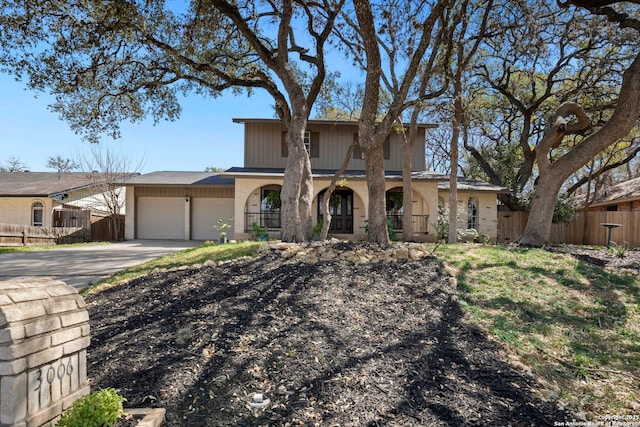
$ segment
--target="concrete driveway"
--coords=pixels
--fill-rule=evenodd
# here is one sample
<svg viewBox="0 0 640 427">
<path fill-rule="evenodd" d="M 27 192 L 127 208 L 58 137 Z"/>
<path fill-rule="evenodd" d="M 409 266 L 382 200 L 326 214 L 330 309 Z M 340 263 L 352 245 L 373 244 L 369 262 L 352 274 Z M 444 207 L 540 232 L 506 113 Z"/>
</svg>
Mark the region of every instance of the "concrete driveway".
<svg viewBox="0 0 640 427">
<path fill-rule="evenodd" d="M 142 263 L 166 254 L 185 249 L 199 246 L 203 242 L 191 241 L 171 241 L 136 240 L 123 242 L 58 248 L 20 252 L 0 253 L 0 281 L 18 277 L 50 277 L 64 282 L 78 288 L 82 288 L 125 268 Z"/>
</svg>

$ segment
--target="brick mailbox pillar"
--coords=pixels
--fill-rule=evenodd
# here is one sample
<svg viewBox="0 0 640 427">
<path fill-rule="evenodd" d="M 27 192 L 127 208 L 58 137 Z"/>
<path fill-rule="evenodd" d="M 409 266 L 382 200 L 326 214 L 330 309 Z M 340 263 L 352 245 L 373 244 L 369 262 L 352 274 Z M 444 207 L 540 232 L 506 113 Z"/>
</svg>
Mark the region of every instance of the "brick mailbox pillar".
<svg viewBox="0 0 640 427">
<path fill-rule="evenodd" d="M 90 342 L 88 314 L 84 300 L 75 289 L 62 282 L 49 279 L 27 278 L 0 282 L 0 427 L 25 427 L 54 426 L 60 414 L 76 400 L 90 391 L 86 376 L 86 350 Z"/>
</svg>

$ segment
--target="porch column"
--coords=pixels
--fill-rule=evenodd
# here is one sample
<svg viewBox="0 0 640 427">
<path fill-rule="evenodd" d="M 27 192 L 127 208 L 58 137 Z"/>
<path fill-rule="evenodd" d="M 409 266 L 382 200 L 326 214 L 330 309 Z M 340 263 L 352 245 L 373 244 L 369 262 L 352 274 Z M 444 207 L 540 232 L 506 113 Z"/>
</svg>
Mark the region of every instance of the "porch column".
<svg viewBox="0 0 640 427">
<path fill-rule="evenodd" d="M 124 234 L 125 240 L 131 240 L 135 239 L 136 225 L 136 214 L 135 191 L 135 187 L 128 186 L 126 187 L 125 204 L 125 229 Z"/>
<path fill-rule="evenodd" d="M 245 209 L 249 198 L 255 190 L 257 191 L 259 196 L 260 183 L 247 180 L 236 179 L 234 194 L 234 235 L 242 235 L 246 233 L 247 225 L 245 223 L 246 219 L 245 214 Z"/>
<path fill-rule="evenodd" d="M 185 233 L 184 236 L 184 240 L 190 240 L 190 231 L 191 217 L 190 213 L 191 207 L 191 197 L 187 195 L 185 196 L 184 215 L 184 229 Z"/>
</svg>

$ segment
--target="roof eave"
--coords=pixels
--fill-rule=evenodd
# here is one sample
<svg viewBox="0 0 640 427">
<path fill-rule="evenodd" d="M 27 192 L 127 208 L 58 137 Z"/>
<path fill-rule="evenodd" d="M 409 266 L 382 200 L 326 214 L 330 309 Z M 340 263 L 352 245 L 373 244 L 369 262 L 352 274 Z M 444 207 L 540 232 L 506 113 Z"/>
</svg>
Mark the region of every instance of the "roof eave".
<svg viewBox="0 0 640 427">
<path fill-rule="evenodd" d="M 359 122 L 358 120 L 330 120 L 314 119 L 310 119 L 306 121 L 309 124 L 321 124 L 344 125 L 357 126 Z M 231 122 L 243 124 L 248 123 L 281 123 L 282 120 L 274 118 L 233 118 Z M 420 128 L 428 128 L 433 129 L 439 127 L 439 125 L 430 123 L 419 123 L 418 126 Z"/>
</svg>

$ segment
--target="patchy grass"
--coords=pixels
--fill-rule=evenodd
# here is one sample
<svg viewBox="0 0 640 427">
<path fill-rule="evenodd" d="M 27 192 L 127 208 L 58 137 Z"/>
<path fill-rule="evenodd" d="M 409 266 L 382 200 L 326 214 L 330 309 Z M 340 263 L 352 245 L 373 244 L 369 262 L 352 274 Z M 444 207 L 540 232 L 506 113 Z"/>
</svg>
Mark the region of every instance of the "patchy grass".
<svg viewBox="0 0 640 427">
<path fill-rule="evenodd" d="M 220 261 L 235 259 L 244 256 L 250 256 L 255 254 L 260 244 L 259 242 L 249 241 L 245 242 L 225 244 L 208 243 L 201 246 L 180 251 L 169 254 L 139 265 L 134 266 L 116 273 L 108 278 L 100 281 L 83 291 L 85 295 L 96 289 L 114 285 L 147 275 L 156 269 L 168 269 L 185 265 L 201 264 L 209 260 Z"/>
<path fill-rule="evenodd" d="M 550 390 L 549 397 L 559 399 L 575 411 L 582 411 L 592 415 L 638 415 L 640 394 L 640 278 L 636 276 L 611 274 L 603 269 L 577 260 L 567 255 L 555 254 L 543 250 L 492 246 L 464 245 L 446 245 L 438 248 L 436 255 L 455 268 L 457 274 L 459 295 L 473 321 L 487 330 L 518 355 L 524 364 L 528 365 Z"/>
</svg>

